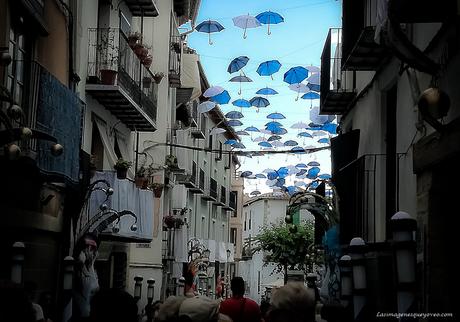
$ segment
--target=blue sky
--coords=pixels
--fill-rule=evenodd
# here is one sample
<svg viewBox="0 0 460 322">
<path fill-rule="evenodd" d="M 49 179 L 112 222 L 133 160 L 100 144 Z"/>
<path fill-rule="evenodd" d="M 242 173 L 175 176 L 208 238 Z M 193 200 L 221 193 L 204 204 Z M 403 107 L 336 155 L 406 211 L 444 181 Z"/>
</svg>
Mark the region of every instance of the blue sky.
<svg viewBox="0 0 460 322">
<path fill-rule="evenodd" d="M 255 108 L 243 109 L 243 125 L 235 130 L 242 130 L 250 125 L 262 128 L 269 120 L 265 117 L 270 113 L 277 112 L 285 114 L 286 119 L 280 121 L 288 131 L 281 141 L 296 140 L 300 146 L 323 146 L 317 142 L 318 138 L 306 139 L 296 137 L 300 130 L 290 129 L 291 125 L 300 121 L 309 123 L 311 100 L 297 99 L 297 93 L 289 89 L 287 83 L 283 82 L 283 75 L 290 67 L 312 65 L 319 66 L 324 42 L 330 27 L 338 27 L 341 23 L 341 2 L 333 0 L 202 0 L 197 23 L 209 19 L 219 21 L 225 28 L 222 32 L 210 34 L 213 44 L 209 46 L 207 33 L 193 32 L 189 37 L 189 46 L 197 51 L 210 84 L 224 87 L 231 95 L 231 102 L 220 107 L 224 113 L 235 110 L 242 111 L 231 104 L 234 99 L 243 98 L 248 100 L 255 96 L 258 89 L 268 86 L 276 90 L 280 94 L 266 97 L 270 102 L 269 106 L 257 112 Z M 249 170 L 258 174 L 267 168 L 277 169 L 282 166 L 315 160 L 321 163 L 321 173 L 330 173 L 330 151 L 324 151 L 307 155 L 283 155 L 248 158 L 241 158 L 242 164 L 241 170 Z M 284 18 L 284 22 L 270 27 L 272 35 L 267 35 L 267 25 L 247 30 L 247 38 L 243 39 L 243 30 L 233 25 L 232 17 L 249 14 L 254 16 L 268 10 L 281 14 Z M 238 96 L 239 84 L 227 81 L 238 73 L 228 74 L 227 67 L 232 59 L 242 55 L 250 57 L 249 63 L 242 69 L 254 82 L 242 83 L 242 94 Z M 255 72 L 260 62 L 277 59 L 283 66 L 273 77 L 260 76 Z M 263 180 L 245 180 L 245 191 L 249 193 L 256 189 L 265 192 L 271 191 Z M 250 137 L 242 136 L 242 141 L 249 150 L 259 149 L 257 143 L 252 142 Z M 319 100 L 314 100 L 312 106 L 319 105 Z M 254 133 L 253 138 L 257 137 L 260 133 Z M 293 184 L 294 177 L 288 183 Z"/>
</svg>

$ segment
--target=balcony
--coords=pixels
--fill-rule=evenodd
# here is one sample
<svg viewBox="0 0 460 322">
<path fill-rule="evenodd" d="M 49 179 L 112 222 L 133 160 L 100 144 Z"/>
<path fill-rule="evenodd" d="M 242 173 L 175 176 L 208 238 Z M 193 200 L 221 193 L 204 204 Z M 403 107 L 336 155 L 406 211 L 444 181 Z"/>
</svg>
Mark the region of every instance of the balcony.
<svg viewBox="0 0 460 322">
<path fill-rule="evenodd" d="M 226 210 L 231 211 L 235 211 L 237 206 L 237 192 L 235 191 L 230 191 L 229 196 L 229 201 L 228 205 L 223 208 Z"/>
<path fill-rule="evenodd" d="M 223 186 L 221 186 L 220 192 L 220 196 L 217 197 L 217 200 L 214 204 L 221 207 L 225 207 L 226 206 L 227 198 L 226 194 L 227 194 L 226 188 Z"/>
<path fill-rule="evenodd" d="M 202 197 L 203 201 L 204 200 L 215 202 L 217 199 L 217 181 L 211 178 L 210 179 L 209 184 L 209 188 L 207 189 Z"/>
<path fill-rule="evenodd" d="M 197 184 L 192 189 L 191 187 L 189 191 L 193 194 L 203 194 L 204 190 L 204 180 L 205 174 L 203 170 L 201 168 L 199 171 L 199 175 Z M 194 165 L 196 168 L 196 165 L 194 161 Z"/>
<path fill-rule="evenodd" d="M 197 166 L 195 162 L 193 162 L 192 165 L 191 174 L 181 174 L 176 176 L 176 180 L 179 184 L 183 184 L 185 187 L 190 188 L 195 188 L 196 186 L 197 170 Z"/>
<path fill-rule="evenodd" d="M 81 121 L 84 105 L 77 95 L 39 64 L 31 61 L 21 61 L 20 66 L 18 62 L 14 62 L 15 68 L 25 69 L 22 103 L 19 104 L 23 113 L 19 123 L 6 117 L 1 119 L 0 138 L 2 145 L 13 143 L 17 144 L 21 150 L 21 157 L 17 160 L 11 161 L 1 158 L 0 167 L 9 170 L 1 176 L 4 182 L 9 182 L 10 176 L 12 181 L 17 183 L 19 191 L 24 190 L 24 183 L 17 176 L 24 175 L 27 181 L 33 181 L 38 166 L 42 175 L 54 182 L 71 182 L 75 184 L 79 182 L 79 159 L 80 141 L 82 132 Z M 53 155 L 52 149 L 56 143 L 64 147 L 62 155 Z M 2 88 L 2 99 L 13 100 L 10 96 L 9 89 Z M 23 127 L 31 129 L 28 139 L 19 130 Z M 9 191 L 13 191 L 10 185 Z"/>
<path fill-rule="evenodd" d="M 321 78 L 320 113 L 323 114 L 342 114 L 347 108 L 356 95 L 356 91 L 354 90 L 355 84 L 354 74 L 351 72 L 342 71 L 341 66 L 342 55 L 341 57 L 342 44 L 341 40 L 342 32 L 341 28 L 330 28 L 323 50 L 321 58 Z"/>
<path fill-rule="evenodd" d="M 156 17 L 160 14 L 157 8 L 154 0 L 124 0 L 125 4 L 127 5 L 133 16 L 140 17 L 140 16 L 147 17 Z"/>
<path fill-rule="evenodd" d="M 170 40 L 169 63 L 169 86 L 173 88 L 177 88 L 181 87 L 181 76 L 180 78 L 181 70 L 181 64 L 182 48 L 183 44 L 180 35 L 174 35 L 175 31 L 172 31 Z"/>
<path fill-rule="evenodd" d="M 377 1 L 371 0 L 345 0 L 343 3 L 343 24 L 342 65 L 342 70 L 370 71 L 377 70 L 385 61 L 389 54 L 388 50 L 383 46 L 375 42 L 374 38 L 376 27 Z"/>
<path fill-rule="evenodd" d="M 195 123 L 200 123 L 195 127 L 192 127 L 191 130 L 191 134 L 193 138 L 200 139 L 205 139 L 206 137 L 205 132 L 206 134 L 206 118 L 203 112 L 201 115 L 199 114 L 196 116 L 197 118 L 195 122 Z M 198 121 L 198 116 L 199 118 L 199 122 Z"/>
<path fill-rule="evenodd" d="M 152 132 L 156 130 L 157 102 L 158 87 L 154 80 L 153 73 L 141 61 L 129 44 L 128 39 L 121 30 L 110 28 L 89 28 L 88 65 L 86 91 L 90 94 L 102 105 L 132 130 Z"/>
</svg>

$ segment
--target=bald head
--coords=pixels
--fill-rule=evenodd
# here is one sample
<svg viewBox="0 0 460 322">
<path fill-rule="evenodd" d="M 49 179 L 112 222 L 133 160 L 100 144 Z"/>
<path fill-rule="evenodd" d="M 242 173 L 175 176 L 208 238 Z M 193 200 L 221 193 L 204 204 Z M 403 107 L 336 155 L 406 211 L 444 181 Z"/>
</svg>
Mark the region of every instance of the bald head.
<svg viewBox="0 0 460 322">
<path fill-rule="evenodd" d="M 275 291 L 271 299 L 271 308 L 269 313 L 271 321 L 275 322 L 284 321 L 309 322 L 315 320 L 315 296 L 313 291 L 305 287 L 304 283 L 296 282 L 289 282 L 289 283 Z"/>
</svg>

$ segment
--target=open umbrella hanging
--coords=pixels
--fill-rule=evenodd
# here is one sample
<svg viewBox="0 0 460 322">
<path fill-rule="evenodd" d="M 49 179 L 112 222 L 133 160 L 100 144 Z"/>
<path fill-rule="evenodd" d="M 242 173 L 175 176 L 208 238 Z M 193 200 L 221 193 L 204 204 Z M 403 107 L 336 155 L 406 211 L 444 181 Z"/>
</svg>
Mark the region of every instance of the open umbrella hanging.
<svg viewBox="0 0 460 322">
<path fill-rule="evenodd" d="M 216 103 L 211 101 L 207 101 L 203 102 L 198 105 L 198 110 L 197 108 L 198 113 L 204 113 L 209 111 L 213 109 L 216 105 Z"/>
<path fill-rule="evenodd" d="M 282 127 L 282 124 L 279 122 L 275 121 L 272 121 L 268 122 L 264 125 L 268 128 Z"/>
<path fill-rule="evenodd" d="M 202 22 L 195 27 L 195 31 L 196 30 L 200 32 L 208 33 L 209 40 L 208 41 L 211 46 L 213 43 L 211 40 L 211 33 L 219 32 L 225 29 L 219 22 L 211 20 L 207 20 Z"/>
<path fill-rule="evenodd" d="M 269 60 L 271 61 L 267 61 L 260 63 L 257 69 L 257 73 L 261 76 L 270 76 L 273 81 L 273 74 L 279 71 L 281 64 L 278 60 Z"/>
<path fill-rule="evenodd" d="M 249 77 L 242 75 L 240 75 L 238 76 L 233 77 L 228 81 L 233 82 L 239 82 L 240 85 L 238 94 L 241 95 L 241 83 L 244 82 L 252 82 L 252 78 L 251 80 Z"/>
<path fill-rule="evenodd" d="M 259 22 L 263 24 L 267 24 L 268 28 L 267 30 L 267 34 L 270 35 L 271 33 L 270 28 L 270 24 L 277 24 L 283 22 L 284 22 L 284 18 L 279 14 L 275 12 L 268 11 L 258 14 L 256 17 Z"/>
<path fill-rule="evenodd" d="M 225 114 L 225 116 L 226 118 L 231 119 L 240 119 L 244 117 L 244 116 L 241 112 L 237 111 L 231 111 Z"/>
<path fill-rule="evenodd" d="M 230 100 L 231 98 L 228 92 L 228 91 L 225 90 L 219 94 L 215 96 L 213 96 L 209 99 L 216 103 L 221 104 L 227 104 Z"/>
<path fill-rule="evenodd" d="M 270 103 L 267 99 L 259 96 L 255 96 L 257 97 L 253 97 L 250 101 L 251 105 L 257 108 L 257 113 L 259 110 L 259 108 L 264 107 L 266 107 L 271 104 Z"/>
<path fill-rule="evenodd" d="M 244 99 L 238 99 L 234 101 L 231 103 L 235 106 L 242 108 L 247 108 L 251 107 L 251 103 L 248 101 Z"/>
<path fill-rule="evenodd" d="M 238 57 L 233 59 L 230 63 L 227 69 L 228 73 L 233 73 L 238 71 L 244 67 L 247 63 L 249 60 L 250 59 L 246 56 L 240 56 Z"/>
<path fill-rule="evenodd" d="M 226 131 L 226 130 L 222 128 L 216 127 L 217 128 L 213 128 L 210 132 L 210 135 L 215 135 L 223 133 L 227 132 Z"/>
<path fill-rule="evenodd" d="M 289 85 L 289 89 L 293 90 L 293 91 L 297 92 L 297 96 L 295 100 L 298 101 L 300 93 L 305 93 L 309 91 L 311 91 L 310 90 L 306 84 L 300 83 L 296 83 Z"/>
<path fill-rule="evenodd" d="M 298 144 L 298 142 L 293 140 L 289 140 L 283 143 L 285 144 L 283 145 L 288 146 L 297 146 Z"/>
<path fill-rule="evenodd" d="M 223 87 L 219 86 L 213 86 L 209 88 L 203 93 L 203 96 L 208 98 L 211 97 L 215 96 L 222 93 L 225 89 Z"/>
<path fill-rule="evenodd" d="M 319 99 L 320 97 L 319 93 L 313 91 L 309 91 L 307 92 L 303 95 L 302 96 L 301 98 L 304 99 L 310 99 L 311 103 L 311 108 L 312 106 L 312 101 L 315 99 Z M 308 88 L 308 85 L 307 86 Z"/>
<path fill-rule="evenodd" d="M 225 123 L 229 126 L 235 127 L 236 126 L 240 126 L 244 124 L 240 121 L 235 119 L 232 119 L 228 121 Z"/>
<path fill-rule="evenodd" d="M 275 90 L 271 88 L 267 87 L 260 89 L 256 92 L 256 94 L 263 95 L 274 95 L 279 93 Z"/>
<path fill-rule="evenodd" d="M 236 131 L 236 134 L 240 136 L 247 136 L 251 135 L 246 131 L 242 130 L 238 131 Z"/>
<path fill-rule="evenodd" d="M 244 29 L 244 31 L 243 38 L 246 39 L 247 38 L 246 31 L 248 28 L 255 28 L 261 26 L 261 23 L 254 17 L 248 14 L 249 15 L 243 15 L 232 18 L 232 20 L 235 26 Z"/>
<path fill-rule="evenodd" d="M 285 119 L 286 117 L 281 113 L 274 112 L 276 113 L 272 113 L 268 115 L 267 116 L 268 119 Z"/>
<path fill-rule="evenodd" d="M 308 71 L 306 68 L 299 66 L 298 66 L 290 68 L 284 75 L 284 79 L 283 77 L 284 82 L 291 84 L 301 83 L 302 81 L 308 77 Z"/>
</svg>

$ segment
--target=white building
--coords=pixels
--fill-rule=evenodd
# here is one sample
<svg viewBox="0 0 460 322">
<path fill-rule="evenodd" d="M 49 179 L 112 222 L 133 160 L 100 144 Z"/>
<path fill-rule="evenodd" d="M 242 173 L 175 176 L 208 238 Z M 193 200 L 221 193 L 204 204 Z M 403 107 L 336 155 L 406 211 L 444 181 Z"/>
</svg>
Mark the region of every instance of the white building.
<svg viewBox="0 0 460 322">
<path fill-rule="evenodd" d="M 283 222 L 288 204 L 289 198 L 288 194 L 271 193 L 267 193 L 245 200 L 243 208 L 243 230 L 242 235 L 244 244 L 246 247 L 246 239 L 250 239 L 258 235 L 263 227 L 272 224 Z M 284 273 L 274 273 L 275 265 L 271 264 L 265 266 L 263 261 L 264 255 L 261 251 L 251 256 L 247 256 L 244 249 L 242 259 L 239 263 L 239 270 L 240 276 L 242 276 L 246 283 L 246 292 L 249 297 L 260 303 L 263 294 L 265 295 L 266 286 L 276 285 L 280 286 L 284 284 Z"/>
</svg>

